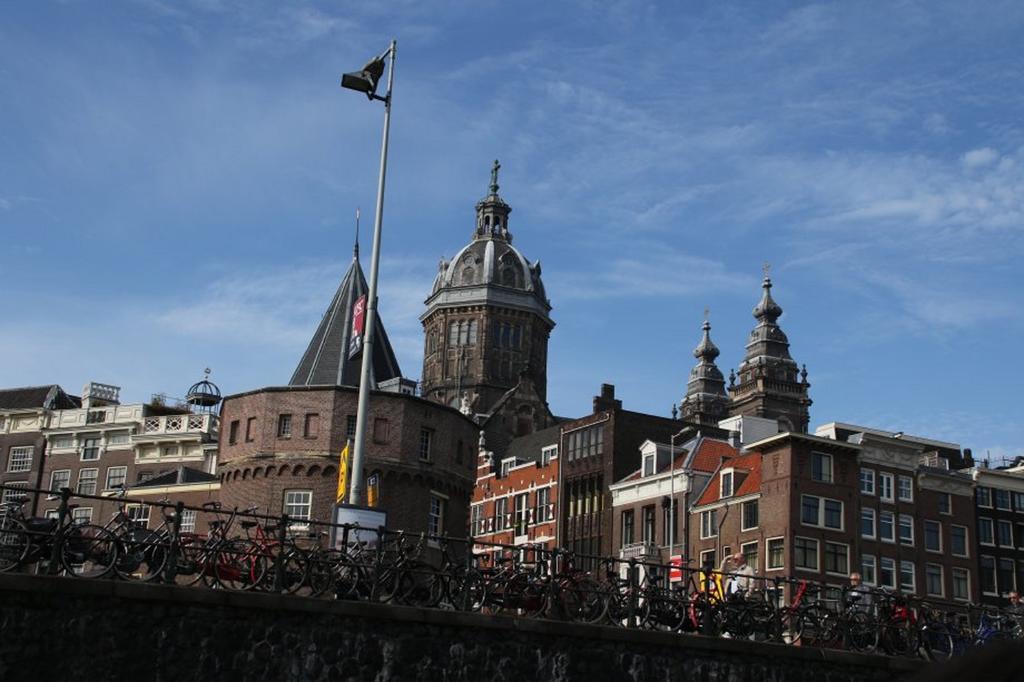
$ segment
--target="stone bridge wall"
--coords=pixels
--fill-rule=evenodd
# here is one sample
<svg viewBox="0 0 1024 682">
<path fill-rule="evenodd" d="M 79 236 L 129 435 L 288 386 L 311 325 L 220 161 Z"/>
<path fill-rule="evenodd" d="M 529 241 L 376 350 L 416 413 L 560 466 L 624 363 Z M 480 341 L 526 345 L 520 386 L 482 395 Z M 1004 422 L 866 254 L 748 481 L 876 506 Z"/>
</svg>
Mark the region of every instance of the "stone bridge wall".
<svg viewBox="0 0 1024 682">
<path fill-rule="evenodd" d="M 578 680 L 745 682 L 861 682 L 906 679 L 922 667 L 919 662 L 805 648 L 534 620 L 524 620 L 372 604 L 334 602 L 276 595 L 235 593 L 195 588 L 0 574 L 0 680 L 151 680 L 155 682 L 214 680 L 343 680 L 349 682 L 443 681 L 460 682 Z"/>
</svg>

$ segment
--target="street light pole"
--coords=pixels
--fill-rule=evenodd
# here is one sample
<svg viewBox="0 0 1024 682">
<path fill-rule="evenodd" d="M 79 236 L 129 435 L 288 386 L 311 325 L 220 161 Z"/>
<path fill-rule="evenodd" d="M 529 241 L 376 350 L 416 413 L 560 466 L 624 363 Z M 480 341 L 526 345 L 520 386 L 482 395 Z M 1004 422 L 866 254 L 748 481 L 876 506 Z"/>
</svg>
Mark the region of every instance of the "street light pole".
<svg viewBox="0 0 1024 682">
<path fill-rule="evenodd" d="M 367 298 L 366 329 L 362 352 L 355 439 L 351 471 L 351 484 L 349 502 L 357 505 L 362 503 L 364 487 L 363 474 L 366 429 L 375 336 L 375 324 L 377 312 L 377 294 L 383 207 L 391 110 L 392 93 L 396 47 L 396 41 L 392 40 L 389 48 L 377 61 L 389 56 L 389 64 L 387 90 L 384 97 L 375 96 L 372 90 L 366 92 L 370 99 L 381 99 L 384 103 L 384 120 L 373 238 L 369 287 Z M 358 89 L 348 85 L 343 77 L 342 86 Z M 376 81 L 371 83 L 375 91 Z"/>
</svg>

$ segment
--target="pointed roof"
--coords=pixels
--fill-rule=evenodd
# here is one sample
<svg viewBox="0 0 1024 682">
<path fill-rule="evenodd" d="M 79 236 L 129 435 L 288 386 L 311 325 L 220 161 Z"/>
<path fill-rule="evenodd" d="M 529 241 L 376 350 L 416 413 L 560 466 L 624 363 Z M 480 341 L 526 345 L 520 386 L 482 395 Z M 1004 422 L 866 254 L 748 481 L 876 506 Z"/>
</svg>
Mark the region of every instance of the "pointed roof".
<svg viewBox="0 0 1024 682">
<path fill-rule="evenodd" d="M 685 395 L 680 404 L 681 418 L 685 421 L 715 425 L 728 414 L 728 399 L 725 389 L 724 377 L 714 361 L 721 353 L 710 338 L 711 324 L 706 318 L 702 326 L 703 334 L 701 341 L 692 353 L 699 361 L 691 370 Z"/>
<path fill-rule="evenodd" d="M 344 385 L 355 386 L 359 384 L 361 365 L 361 351 L 349 358 L 354 303 L 368 292 L 368 286 L 359 262 L 358 242 L 355 247 L 352 262 L 288 384 L 293 386 L 312 385 Z M 373 387 L 383 381 L 401 376 L 399 365 L 379 315 L 375 316 L 373 363 L 371 381 Z"/>
<path fill-rule="evenodd" d="M 787 378 L 792 381 L 796 381 L 797 366 L 790 355 L 788 338 L 776 322 L 784 310 L 774 301 L 771 295 L 772 282 L 766 273 L 762 285 L 762 297 L 753 310 L 753 316 L 759 321 L 751 333 L 746 346 L 746 356 L 740 366 L 741 373 L 747 365 L 770 364 L 786 367 Z M 791 373 L 792 377 L 787 376 Z"/>
</svg>

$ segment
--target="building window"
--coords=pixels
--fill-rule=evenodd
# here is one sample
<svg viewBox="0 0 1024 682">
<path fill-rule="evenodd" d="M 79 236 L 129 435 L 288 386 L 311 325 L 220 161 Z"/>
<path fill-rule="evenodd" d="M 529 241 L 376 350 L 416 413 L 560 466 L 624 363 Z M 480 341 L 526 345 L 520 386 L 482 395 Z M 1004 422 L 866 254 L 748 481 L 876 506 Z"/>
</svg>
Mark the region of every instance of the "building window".
<svg viewBox="0 0 1024 682">
<path fill-rule="evenodd" d="M 979 578 L 981 591 L 985 594 L 993 595 L 997 594 L 996 585 L 995 561 L 994 557 L 982 555 L 980 558 L 979 571 L 980 569 Z"/>
<path fill-rule="evenodd" d="M 356 434 L 357 426 L 357 419 L 356 415 L 347 415 L 346 420 L 346 438 L 350 439 L 354 439 Z"/>
<path fill-rule="evenodd" d="M 951 568 L 953 593 L 952 597 L 957 600 L 970 601 L 969 577 L 969 573 L 968 569 L 962 568 Z"/>
<path fill-rule="evenodd" d="M 720 478 L 720 497 L 725 498 L 733 496 L 733 471 L 722 471 Z"/>
<path fill-rule="evenodd" d="M 195 532 L 196 518 L 196 511 L 194 510 L 184 509 L 181 514 L 180 531 L 183 532 Z"/>
<path fill-rule="evenodd" d="M 603 454 L 603 439 L 604 425 L 600 424 L 575 431 L 568 434 L 568 459 L 571 461 L 585 457 L 596 456 Z"/>
<path fill-rule="evenodd" d="M 994 496 L 995 508 L 1000 510 L 1011 511 L 1010 493 L 1008 490 L 1000 489 L 994 489 Z"/>
<path fill-rule="evenodd" d="M 75 440 L 73 436 L 67 435 L 63 435 L 59 436 L 54 436 L 51 441 L 51 449 L 67 449 L 75 447 Z"/>
<path fill-rule="evenodd" d="M 886 502 L 894 502 L 893 491 L 893 475 L 889 473 L 881 472 L 879 474 L 879 495 L 882 500 Z"/>
<path fill-rule="evenodd" d="M 1014 590 L 1014 560 L 1009 558 L 998 558 L 998 576 L 997 583 L 998 589 L 1001 595 L 1006 596 L 1010 591 Z"/>
<path fill-rule="evenodd" d="M 833 483 L 833 475 L 832 456 L 820 453 L 811 453 L 812 465 L 812 479 L 820 482 L 829 483 Z"/>
<path fill-rule="evenodd" d="M 716 551 L 713 549 L 701 551 L 699 555 L 701 568 L 708 567 L 716 567 Z"/>
<path fill-rule="evenodd" d="M 83 439 L 83 446 L 81 456 L 81 460 L 86 461 L 98 460 L 100 457 L 100 440 L 97 436 Z"/>
<path fill-rule="evenodd" d="M 702 511 L 700 516 L 701 522 L 701 539 L 705 539 L 715 537 L 718 535 L 717 519 L 717 510 Z"/>
<path fill-rule="evenodd" d="M 794 538 L 794 564 L 796 568 L 817 571 L 819 566 L 818 559 L 818 541 L 813 539 L 800 537 L 798 536 Z"/>
<path fill-rule="evenodd" d="M 430 496 L 428 520 L 428 534 L 435 537 L 441 535 L 444 529 L 444 523 L 446 500 L 441 496 L 432 493 Z"/>
<path fill-rule="evenodd" d="M 997 520 L 997 540 L 999 545 L 1005 547 L 1013 547 L 1013 533 L 1012 522 L 1005 520 Z"/>
<path fill-rule="evenodd" d="M 147 528 L 150 520 L 151 508 L 149 505 L 139 504 L 133 504 L 131 505 L 126 505 L 125 510 L 127 515 L 135 525 L 143 528 Z"/>
<path fill-rule="evenodd" d="M 474 504 L 471 509 L 470 536 L 479 536 L 484 534 L 485 530 L 483 527 L 484 520 L 483 515 L 483 504 Z"/>
<path fill-rule="evenodd" d="M 898 496 L 900 501 L 905 502 L 913 502 L 913 480 L 911 477 L 902 475 L 898 477 Z"/>
<path fill-rule="evenodd" d="M 537 505 L 535 517 L 537 523 L 547 522 L 554 515 L 549 512 L 549 507 L 551 503 L 551 487 L 537 489 L 536 495 Z"/>
<path fill-rule="evenodd" d="M 742 519 L 741 530 L 745 531 L 757 528 L 759 522 L 759 518 L 758 500 L 753 500 L 742 503 Z"/>
<path fill-rule="evenodd" d="M 421 428 L 419 447 L 419 459 L 425 461 L 430 461 L 432 458 L 432 450 L 431 450 L 433 434 L 433 430 L 425 428 Z"/>
<path fill-rule="evenodd" d="M 899 539 L 901 544 L 910 546 L 914 546 L 914 534 L 913 517 L 906 514 L 899 514 Z"/>
<path fill-rule="evenodd" d="M 843 503 L 839 501 L 807 495 L 803 495 L 801 499 L 801 520 L 804 525 L 820 527 L 836 530 L 843 530 Z"/>
<path fill-rule="evenodd" d="M 938 510 L 940 514 L 948 515 L 952 514 L 951 493 L 938 493 Z"/>
<path fill-rule="evenodd" d="M 0 495 L 0 502 L 4 503 L 17 501 L 21 502 L 27 499 L 27 493 L 18 489 L 23 488 L 28 488 L 28 481 L 7 481 L 3 484 L 9 486 L 3 489 L 2 495 Z"/>
<path fill-rule="evenodd" d="M 875 471 L 871 469 L 862 469 L 860 471 L 860 493 L 868 495 L 875 495 Z"/>
<path fill-rule="evenodd" d="M 773 538 L 767 540 L 766 545 L 766 570 L 778 570 L 784 568 L 784 538 Z"/>
<path fill-rule="evenodd" d="M 876 564 L 876 558 L 872 555 L 862 555 L 861 568 L 861 575 L 863 583 L 870 585 L 875 585 L 877 581 Z"/>
<path fill-rule="evenodd" d="M 1024 512 L 1024 493 L 1019 492 L 1015 492 L 1012 494 L 1014 510 L 1017 512 Z"/>
<path fill-rule="evenodd" d="M 71 515 L 73 522 L 77 525 L 83 525 L 91 522 L 93 514 L 93 509 L 90 507 L 79 507 L 71 510 Z"/>
<path fill-rule="evenodd" d="M 1024 524 L 1018 523 L 1016 526 L 1017 531 L 1016 540 L 1016 546 L 1019 548 L 1024 548 Z M 1024 583 L 1024 581 L 1021 582 Z"/>
<path fill-rule="evenodd" d="M 18 446 L 9 448 L 8 466 L 6 470 L 10 473 L 29 471 L 31 469 L 32 457 L 34 450 L 34 446 Z"/>
<path fill-rule="evenodd" d="M 523 493 L 516 496 L 514 502 L 514 534 L 517 536 L 524 536 L 527 534 L 528 520 L 528 493 Z"/>
<path fill-rule="evenodd" d="M 668 504 L 668 506 L 663 507 L 663 534 L 662 545 L 666 546 L 670 544 L 674 544 L 679 539 L 677 519 L 678 517 L 678 508 Z"/>
<path fill-rule="evenodd" d="M 91 410 L 87 412 L 86 424 L 97 424 L 106 422 L 107 415 L 105 410 Z"/>
<path fill-rule="evenodd" d="M 311 517 L 311 509 L 312 491 L 308 490 L 284 490 L 283 513 L 288 515 L 290 520 L 296 521 L 309 520 Z"/>
<path fill-rule="evenodd" d="M 942 567 L 937 564 L 930 563 L 926 565 L 926 593 L 930 596 L 944 597 L 943 572 Z"/>
<path fill-rule="evenodd" d="M 553 458 L 557 458 L 558 452 L 558 445 L 551 445 L 543 448 L 541 452 L 541 466 L 545 466 L 549 465 Z"/>
<path fill-rule="evenodd" d="M 77 492 L 82 495 L 95 495 L 98 475 L 98 469 L 93 468 L 83 469 L 79 470 Z"/>
<path fill-rule="evenodd" d="M 893 512 L 889 511 L 879 511 L 878 536 L 879 540 L 887 542 L 895 542 L 895 516 Z"/>
<path fill-rule="evenodd" d="M 915 570 L 915 566 L 914 562 L 905 560 L 900 562 L 900 589 L 906 593 L 914 593 L 916 589 Z"/>
<path fill-rule="evenodd" d="M 245 442 L 253 442 L 255 438 L 255 431 L 256 417 L 249 417 L 247 420 L 246 425 Z"/>
<path fill-rule="evenodd" d="M 942 552 L 941 531 L 941 525 L 938 521 L 924 520 L 924 530 L 925 550 L 933 552 Z"/>
<path fill-rule="evenodd" d="M 495 531 L 501 531 L 505 529 L 507 524 L 506 521 L 508 516 L 508 512 L 507 508 L 508 504 L 508 500 L 505 496 L 495 501 Z"/>
<path fill-rule="evenodd" d="M 304 418 L 303 434 L 305 438 L 315 438 L 318 436 L 319 428 L 319 413 L 307 413 Z"/>
<path fill-rule="evenodd" d="M 292 414 L 281 414 L 278 421 L 277 436 L 279 438 L 290 438 L 292 429 Z"/>
<path fill-rule="evenodd" d="M 58 492 L 63 488 L 69 488 L 70 484 L 71 470 L 59 470 L 51 472 L 50 487 L 49 489 L 54 492 Z"/>
<path fill-rule="evenodd" d="M 746 562 L 753 570 L 757 574 L 759 567 L 759 544 L 756 542 L 745 543 L 740 545 L 740 551 L 745 558 Z"/>
<path fill-rule="evenodd" d="M 643 528 L 642 526 L 643 535 L 642 539 L 645 544 L 653 544 L 655 540 L 655 506 L 647 506 L 643 508 Z"/>
<path fill-rule="evenodd" d="M 991 518 L 978 517 L 978 523 L 979 543 L 985 545 L 994 545 L 994 533 L 993 522 Z"/>
<path fill-rule="evenodd" d="M 976 501 L 978 507 L 992 508 L 991 488 L 980 486 L 975 489 Z"/>
<path fill-rule="evenodd" d="M 650 476 L 655 474 L 656 453 L 652 453 L 643 455 L 643 464 L 642 477 Z"/>
<path fill-rule="evenodd" d="M 373 438 L 374 442 L 381 444 L 387 443 L 388 439 L 388 429 L 389 425 L 387 419 L 378 417 L 374 419 Z"/>
<path fill-rule="evenodd" d="M 879 577 L 878 586 L 885 587 L 892 589 L 896 589 L 896 567 L 894 559 L 887 557 L 880 557 L 879 562 Z"/>
<path fill-rule="evenodd" d="M 229 432 L 229 444 L 233 445 L 237 443 L 239 427 L 239 420 L 234 420 L 230 423 Z"/>
<path fill-rule="evenodd" d="M 128 445 L 130 441 L 130 435 L 126 432 L 118 432 L 110 435 L 108 439 L 108 445 L 113 446 L 119 446 Z"/>
<path fill-rule="evenodd" d="M 622 546 L 631 545 L 634 541 L 634 510 L 624 510 L 621 517 L 622 537 Z"/>
<path fill-rule="evenodd" d="M 873 539 L 876 537 L 876 511 L 871 508 L 862 508 L 861 513 L 861 537 Z"/>
<path fill-rule="evenodd" d="M 105 489 L 110 490 L 123 486 L 126 480 L 127 470 L 127 466 L 118 466 L 114 467 L 108 467 L 106 473 L 106 482 Z"/>
<path fill-rule="evenodd" d="M 849 572 L 849 550 L 848 545 L 829 542 L 824 542 L 824 566 L 825 572 L 835 574 L 846 576 Z"/>
</svg>

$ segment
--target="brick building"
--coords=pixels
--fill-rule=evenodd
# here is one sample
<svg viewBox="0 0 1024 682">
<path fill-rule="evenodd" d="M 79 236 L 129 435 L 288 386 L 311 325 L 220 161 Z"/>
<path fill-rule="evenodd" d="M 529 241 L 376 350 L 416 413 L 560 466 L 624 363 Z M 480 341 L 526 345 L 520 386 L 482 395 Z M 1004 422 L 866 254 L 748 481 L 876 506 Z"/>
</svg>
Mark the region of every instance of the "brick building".
<svg viewBox="0 0 1024 682">
<path fill-rule="evenodd" d="M 336 500 L 338 458 L 347 440 L 354 437 L 358 389 L 354 386 L 273 386 L 225 397 L 221 414 L 225 429 L 220 448 L 221 502 L 228 506 L 246 507 L 255 504 L 268 514 L 286 513 L 297 519 L 331 520 Z M 477 424 L 457 410 L 399 392 L 372 391 L 370 399 L 363 475 L 380 474 L 379 507 L 387 511 L 389 527 L 416 532 L 443 532 L 464 536 L 476 465 Z"/>
<path fill-rule="evenodd" d="M 424 330 L 424 359 L 420 392 L 427 399 L 474 414 L 487 434 L 488 445 L 501 456 L 511 439 L 551 426 L 554 422 L 546 401 L 548 340 L 554 324 L 550 316 L 551 305 L 546 296 L 539 262 L 530 263 L 512 244 L 513 238 L 507 223 L 511 208 L 498 194 L 498 164 L 496 160 L 488 195 L 476 205 L 476 222 L 471 241 L 449 261 L 442 259 L 421 319 Z"/>
<path fill-rule="evenodd" d="M 46 440 L 43 434 L 55 410 L 77 407 L 80 402 L 76 397 L 67 395 L 59 385 L 48 385 L 0 390 L 0 483 L 11 487 L 40 488 L 43 475 Z M 21 495 L 16 490 L 4 488 L 0 496 L 5 501 Z M 35 495 L 30 495 L 31 505 L 26 511 L 37 512 L 38 502 Z"/>
<path fill-rule="evenodd" d="M 539 545 L 549 549 L 558 546 L 557 527 L 559 461 L 558 449 L 560 434 L 559 426 L 554 426 L 529 435 L 514 439 L 509 445 L 505 457 L 498 460 L 482 443 L 478 457 L 477 474 L 470 515 L 470 533 L 477 543 L 475 550 L 478 554 L 491 554 L 502 550 L 488 548 L 485 543 L 496 543 L 506 545 Z"/>
<path fill-rule="evenodd" d="M 972 467 L 964 471 L 975 483 L 976 532 L 973 550 L 977 559 L 979 591 L 977 600 L 988 605 L 1006 606 L 1009 591 L 1024 591 L 1024 466 L 1018 461 L 1015 465 L 1003 468 Z"/>
</svg>

